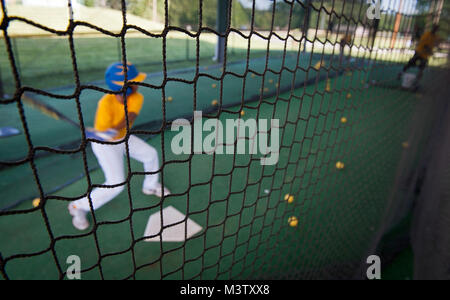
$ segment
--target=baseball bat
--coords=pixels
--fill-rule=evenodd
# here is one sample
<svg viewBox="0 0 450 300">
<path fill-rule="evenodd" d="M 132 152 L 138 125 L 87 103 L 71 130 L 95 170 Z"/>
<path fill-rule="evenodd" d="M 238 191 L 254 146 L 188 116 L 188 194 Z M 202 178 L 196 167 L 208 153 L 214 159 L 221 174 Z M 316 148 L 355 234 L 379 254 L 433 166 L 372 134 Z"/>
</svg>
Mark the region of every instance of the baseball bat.
<svg viewBox="0 0 450 300">
<path fill-rule="evenodd" d="M 69 118 L 52 107 L 35 98 L 31 97 L 25 93 L 22 96 L 22 101 L 32 107 L 38 110 L 44 114 L 56 120 L 64 121 L 76 127 L 76 128 L 80 128 L 80 125 Z"/>
</svg>

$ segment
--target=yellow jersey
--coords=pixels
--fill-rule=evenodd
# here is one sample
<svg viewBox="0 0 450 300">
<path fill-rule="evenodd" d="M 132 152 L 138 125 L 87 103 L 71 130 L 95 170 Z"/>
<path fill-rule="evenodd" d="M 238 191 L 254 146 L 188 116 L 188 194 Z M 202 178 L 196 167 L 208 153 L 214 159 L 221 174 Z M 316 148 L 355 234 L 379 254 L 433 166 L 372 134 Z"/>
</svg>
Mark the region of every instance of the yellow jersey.
<svg viewBox="0 0 450 300">
<path fill-rule="evenodd" d="M 116 95 L 112 94 L 107 94 L 99 101 L 98 105 L 95 120 L 95 129 L 99 131 L 106 131 L 115 127 L 121 123 L 125 118 L 125 109 L 124 104 L 120 103 L 116 98 Z M 143 105 L 144 98 L 142 94 L 136 92 L 132 94 L 127 97 L 127 103 L 128 113 L 134 113 L 137 115 L 139 114 Z M 126 135 L 126 127 L 118 132 L 118 134 L 115 138 L 115 140 L 123 139 Z M 129 124 L 131 129 L 134 124 Z"/>
<path fill-rule="evenodd" d="M 437 35 L 432 33 L 433 32 L 427 32 L 422 35 L 422 36 L 416 48 L 416 51 L 418 55 L 422 58 L 427 59 L 432 55 L 433 51 L 433 49 L 437 43 L 438 37 Z"/>
<path fill-rule="evenodd" d="M 343 36 L 341 40 L 341 44 L 348 45 L 350 44 L 352 40 L 352 36 L 349 34 L 347 34 Z"/>
</svg>

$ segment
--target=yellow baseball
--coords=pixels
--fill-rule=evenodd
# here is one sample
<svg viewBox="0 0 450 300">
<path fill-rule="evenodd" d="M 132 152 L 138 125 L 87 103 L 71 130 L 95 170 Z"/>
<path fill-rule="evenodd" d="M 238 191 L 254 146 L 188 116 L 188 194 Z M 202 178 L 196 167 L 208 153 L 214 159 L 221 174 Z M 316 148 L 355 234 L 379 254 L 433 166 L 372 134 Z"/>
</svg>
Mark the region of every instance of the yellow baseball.
<svg viewBox="0 0 450 300">
<path fill-rule="evenodd" d="M 331 81 L 328 79 L 326 83 L 326 91 L 328 91 L 328 93 L 331 89 Z"/>
<path fill-rule="evenodd" d="M 322 65 L 321 61 L 319 61 L 315 64 L 314 68 L 317 70 L 320 69 Z"/>
<path fill-rule="evenodd" d="M 298 225 L 298 219 L 294 216 L 290 217 L 289 216 L 288 222 L 291 227 L 297 227 Z"/>
<path fill-rule="evenodd" d="M 32 203 L 33 207 L 35 207 L 35 208 L 39 206 L 40 204 L 40 200 L 41 202 L 40 198 L 37 198 L 33 200 Z"/>
<path fill-rule="evenodd" d="M 294 196 L 290 195 L 291 194 L 286 194 L 284 198 L 284 200 L 288 202 L 290 204 L 294 202 Z"/>
</svg>

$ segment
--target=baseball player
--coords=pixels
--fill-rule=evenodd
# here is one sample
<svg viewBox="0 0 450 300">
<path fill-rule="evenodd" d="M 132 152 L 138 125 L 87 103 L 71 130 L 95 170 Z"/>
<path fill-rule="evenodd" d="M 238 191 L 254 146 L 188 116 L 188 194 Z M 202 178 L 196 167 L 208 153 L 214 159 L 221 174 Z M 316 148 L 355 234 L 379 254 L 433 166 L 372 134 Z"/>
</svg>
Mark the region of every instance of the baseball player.
<svg viewBox="0 0 450 300">
<path fill-rule="evenodd" d="M 128 143 L 129 153 L 132 158 L 142 162 L 146 173 L 142 191 L 146 195 L 153 195 L 160 197 L 169 195 L 170 191 L 161 185 L 158 178 L 159 162 L 157 151 L 151 146 L 134 135 L 130 135 L 128 141 L 124 140 L 127 132 L 123 92 L 118 94 L 107 94 L 99 101 L 95 121 L 95 129 L 87 129 L 86 136 L 97 141 L 124 141 L 118 144 L 112 145 L 92 142 L 92 149 L 104 173 L 106 181 L 102 184 L 109 187 L 96 188 L 90 193 L 93 209 L 98 209 L 119 195 L 124 189 L 125 182 L 124 159 L 126 152 L 126 143 Z M 70 203 L 68 208 L 70 214 L 73 218 L 72 223 L 79 230 L 85 230 L 90 226 L 86 216 L 91 211 L 88 197 Z M 138 85 L 132 85 L 127 89 L 126 96 L 130 129 L 142 109 L 144 99 L 142 94 L 138 93 Z M 115 63 L 107 68 L 105 76 L 107 85 L 112 91 L 117 92 L 123 88 L 125 78 L 124 67 L 123 63 Z M 138 72 L 135 66 L 127 63 L 127 76 L 130 81 L 141 82 L 146 78 L 146 74 Z"/>
<path fill-rule="evenodd" d="M 435 24 L 430 32 L 425 32 L 421 37 L 416 47 L 415 53 L 413 57 L 403 69 L 401 73 L 399 73 L 398 78 L 401 79 L 404 73 L 410 68 L 419 64 L 419 72 L 417 76 L 416 82 L 415 84 L 417 85 L 423 75 L 423 72 L 426 67 L 428 63 L 429 58 L 432 56 L 434 47 L 438 44 L 439 38 L 437 33 L 439 26 Z"/>
<path fill-rule="evenodd" d="M 339 43 L 340 49 L 340 60 L 341 62 L 344 55 L 344 50 L 346 45 L 351 46 L 352 38 L 351 34 L 345 34 L 341 39 Z"/>
</svg>

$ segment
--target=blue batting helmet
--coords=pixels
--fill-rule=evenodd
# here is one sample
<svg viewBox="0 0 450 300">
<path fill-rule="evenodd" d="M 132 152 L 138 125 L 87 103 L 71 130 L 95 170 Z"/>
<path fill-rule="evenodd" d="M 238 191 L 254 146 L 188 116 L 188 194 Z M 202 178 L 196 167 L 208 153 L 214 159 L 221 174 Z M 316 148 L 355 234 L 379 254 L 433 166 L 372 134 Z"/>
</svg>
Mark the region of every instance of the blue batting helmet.
<svg viewBox="0 0 450 300">
<path fill-rule="evenodd" d="M 125 83 L 125 75 L 124 66 L 121 62 L 116 62 L 109 66 L 106 71 L 105 75 L 105 79 L 108 86 L 112 91 L 117 92 L 121 90 Z M 138 72 L 137 68 L 131 63 L 127 63 L 127 75 L 128 81 L 142 82 L 146 79 L 146 74 Z M 132 89 L 128 87 L 126 95 L 128 96 L 132 93 Z"/>
</svg>

